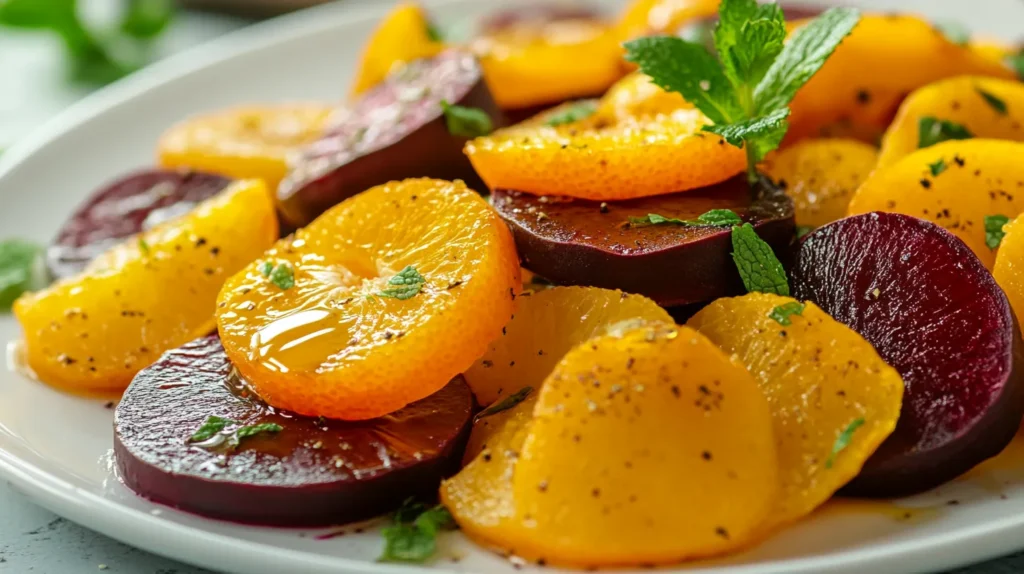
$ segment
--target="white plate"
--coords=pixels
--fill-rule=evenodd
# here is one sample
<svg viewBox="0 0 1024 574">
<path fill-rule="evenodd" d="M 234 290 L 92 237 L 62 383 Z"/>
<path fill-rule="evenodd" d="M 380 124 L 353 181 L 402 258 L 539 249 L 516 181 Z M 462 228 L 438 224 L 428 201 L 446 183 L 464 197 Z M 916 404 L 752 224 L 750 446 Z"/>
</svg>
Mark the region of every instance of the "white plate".
<svg viewBox="0 0 1024 574">
<path fill-rule="evenodd" d="M 343 93 L 352 72 L 353 59 L 386 4 L 353 8 L 343 2 L 254 27 L 149 68 L 75 106 L 0 159 L 0 227 L 3 235 L 47 241 L 68 212 L 93 188 L 125 170 L 150 163 L 155 139 L 165 127 L 189 114 L 240 102 L 297 99 L 334 99 Z M 376 564 L 380 541 L 373 530 L 317 541 L 315 532 L 248 527 L 208 520 L 151 504 L 127 491 L 108 471 L 106 455 L 111 447 L 111 413 L 102 402 L 64 395 L 10 372 L 0 372 L 0 474 L 43 506 L 102 533 L 153 552 L 206 567 L 247 574 L 409 572 L 416 568 Z M 899 504 L 927 509 L 905 512 L 891 505 L 835 504 L 740 556 L 688 565 L 686 571 L 722 574 L 800 572 L 804 573 L 921 572 L 950 568 L 1024 547 L 1024 458 L 1007 454 L 940 490 Z M 989 34 L 1021 35 L 1024 6 L 1014 1 L 866 0 L 858 4 L 917 10 L 945 17 L 958 17 Z M 450 572 L 512 571 L 512 566 L 454 534 L 445 540 L 445 555 L 462 557 L 457 564 L 443 557 L 433 567 Z M 442 0 L 428 3 L 442 22 L 459 21 L 495 7 L 484 0 Z M 14 340 L 19 333 L 13 319 L 0 316 L 0 341 Z"/>
</svg>

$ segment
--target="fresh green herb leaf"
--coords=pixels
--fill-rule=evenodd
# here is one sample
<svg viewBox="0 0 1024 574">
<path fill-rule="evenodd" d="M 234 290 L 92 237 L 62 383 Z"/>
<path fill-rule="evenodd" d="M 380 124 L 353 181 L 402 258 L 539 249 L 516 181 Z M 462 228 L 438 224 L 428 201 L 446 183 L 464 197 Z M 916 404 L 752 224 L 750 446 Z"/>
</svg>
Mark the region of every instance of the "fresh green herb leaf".
<svg viewBox="0 0 1024 574">
<path fill-rule="evenodd" d="M 491 405 L 479 413 L 475 418 L 478 419 L 493 415 L 500 412 L 513 408 L 527 398 L 533 390 L 531 386 L 527 386 L 497 402 Z"/>
<path fill-rule="evenodd" d="M 704 213 L 697 217 L 696 222 L 703 225 L 724 226 L 728 226 L 741 224 L 742 220 L 734 211 L 727 209 L 713 209 Z"/>
<path fill-rule="evenodd" d="M 427 505 L 418 501 L 413 497 L 409 497 L 404 500 L 402 504 L 395 512 L 393 516 L 394 522 L 400 524 L 414 522 L 417 517 L 428 509 Z"/>
<path fill-rule="evenodd" d="M 174 13 L 174 3 L 170 0 L 129 0 L 121 25 L 122 32 L 134 38 L 148 40 L 156 37 L 163 33 L 172 20 Z"/>
<path fill-rule="evenodd" d="M 798 90 L 820 69 L 842 41 L 849 35 L 860 20 L 860 12 L 854 8 L 839 7 L 828 10 L 794 32 L 754 90 L 754 99 L 757 115 L 767 115 L 789 104 Z"/>
<path fill-rule="evenodd" d="M 238 448 L 242 440 L 263 433 L 276 433 L 284 430 L 281 425 L 274 423 L 262 423 L 260 424 L 243 426 L 237 429 L 229 436 L 228 441 L 229 445 L 233 448 Z"/>
<path fill-rule="evenodd" d="M 282 290 L 288 290 L 294 286 L 294 272 L 290 264 L 282 262 L 275 267 L 269 273 L 268 277 L 271 283 L 272 283 Z"/>
<path fill-rule="evenodd" d="M 939 160 L 934 163 L 929 163 L 929 168 L 930 172 L 933 177 L 937 176 L 944 172 L 947 168 L 944 159 L 940 158 Z"/>
<path fill-rule="evenodd" d="M 732 233 L 733 259 L 743 282 L 748 292 L 755 292 L 772 293 L 785 296 L 790 294 L 787 276 L 783 267 L 768 244 L 759 237 L 754 229 L 748 222 L 740 226 L 733 226 Z"/>
<path fill-rule="evenodd" d="M 42 251 L 38 245 L 27 241 L 13 239 L 0 242 L 0 311 L 8 311 L 16 299 L 27 291 L 40 288 L 45 284 L 45 273 L 42 268 L 39 257 Z"/>
<path fill-rule="evenodd" d="M 1008 111 L 1006 102 L 993 94 L 978 87 L 974 87 L 978 93 L 986 102 L 990 106 L 1000 115 L 1007 115 Z"/>
<path fill-rule="evenodd" d="M 1005 235 L 1003 228 L 1011 219 L 1005 215 L 997 214 L 995 215 L 986 215 L 984 218 L 984 225 L 986 237 L 986 245 L 993 250 L 997 249 L 1000 245 Z"/>
<path fill-rule="evenodd" d="M 1007 63 L 1010 67 L 1010 68 L 1016 72 L 1018 79 L 1024 80 L 1024 47 L 1018 53 L 1007 57 Z"/>
<path fill-rule="evenodd" d="M 971 36 L 970 30 L 963 24 L 957 21 L 941 21 L 933 23 L 933 28 L 941 34 L 950 42 L 963 47 L 969 43 Z"/>
<path fill-rule="evenodd" d="M 628 217 L 629 225 L 635 227 L 642 227 L 654 225 L 666 224 L 686 226 L 730 226 L 736 224 L 742 223 L 742 219 L 733 211 L 726 209 L 716 209 L 703 213 L 694 220 L 684 220 L 676 218 L 670 218 L 657 214 L 651 213 L 644 217 Z"/>
<path fill-rule="evenodd" d="M 805 308 L 805 304 L 798 301 L 794 301 L 778 306 L 777 306 L 767 315 L 781 325 L 788 326 L 792 325 L 790 317 L 794 315 L 801 315 Z"/>
<path fill-rule="evenodd" d="M 273 262 L 268 260 L 263 262 L 259 267 L 260 273 L 265 277 L 269 277 L 274 268 Z"/>
<path fill-rule="evenodd" d="M 802 238 L 814 230 L 814 227 L 810 226 L 802 225 L 797 225 L 795 229 L 795 233 L 797 240 Z"/>
<path fill-rule="evenodd" d="M 388 284 L 392 286 L 379 292 L 379 296 L 399 299 L 404 300 L 411 298 L 420 292 L 426 281 L 424 277 L 413 266 L 409 265 L 389 280 Z"/>
<path fill-rule="evenodd" d="M 230 425 L 234 425 L 241 424 L 237 421 L 217 416 L 208 416 L 204 422 L 188 439 L 189 442 L 201 442 L 210 439 L 221 432 Z"/>
<path fill-rule="evenodd" d="M 383 529 L 382 533 L 385 543 L 383 551 L 378 560 L 384 562 L 404 562 L 421 563 L 433 556 L 437 548 L 436 537 L 441 530 L 454 527 L 454 521 L 448 511 L 442 506 L 438 506 L 424 511 L 409 523 L 408 515 L 402 517 L 407 520 Z"/>
<path fill-rule="evenodd" d="M 763 78 L 769 67 L 782 51 L 787 32 L 783 13 L 780 7 L 775 3 L 759 5 L 756 0 L 723 0 L 719 12 L 719 20 L 713 31 L 714 45 L 726 75 L 732 82 L 738 93 L 742 93 L 743 86 L 755 86 Z"/>
<path fill-rule="evenodd" d="M 150 255 L 150 247 L 148 243 L 142 237 L 138 237 L 138 246 L 141 253 L 144 257 Z"/>
<path fill-rule="evenodd" d="M 853 433 L 866 422 L 863 418 L 858 418 L 851 422 L 840 434 L 836 439 L 834 443 L 830 454 L 825 464 L 825 468 L 829 469 L 833 466 L 836 456 L 844 450 L 849 444 L 852 439 Z"/>
<path fill-rule="evenodd" d="M 741 147 L 748 141 L 754 162 L 760 162 L 768 152 L 778 147 L 782 140 L 788 128 L 787 118 L 790 113 L 789 108 L 784 107 L 765 116 L 724 125 L 705 126 L 703 129 L 721 136 L 729 143 L 737 147 Z"/>
<path fill-rule="evenodd" d="M 488 135 L 493 131 L 493 122 L 486 112 L 478 108 L 467 107 L 451 104 L 444 99 L 440 103 L 445 116 L 447 129 L 453 135 L 460 137 L 473 138 Z"/>
<path fill-rule="evenodd" d="M 925 148 L 945 141 L 954 140 L 960 140 L 973 138 L 974 136 L 967 128 L 960 124 L 945 120 L 941 120 L 934 117 L 926 116 L 919 119 L 919 139 L 918 148 Z"/>
<path fill-rule="evenodd" d="M 432 22 L 428 22 L 426 26 L 426 32 L 429 39 L 433 42 L 444 42 L 445 38 L 437 25 Z"/>
<path fill-rule="evenodd" d="M 629 226 L 634 227 L 643 227 L 662 224 L 689 225 L 687 221 L 676 218 L 669 218 L 656 214 L 649 214 L 644 217 L 628 217 Z"/>
<path fill-rule="evenodd" d="M 582 100 L 571 104 L 563 110 L 550 116 L 546 121 L 546 125 L 554 127 L 571 123 L 585 119 L 595 113 L 597 109 L 597 100 Z"/>
</svg>

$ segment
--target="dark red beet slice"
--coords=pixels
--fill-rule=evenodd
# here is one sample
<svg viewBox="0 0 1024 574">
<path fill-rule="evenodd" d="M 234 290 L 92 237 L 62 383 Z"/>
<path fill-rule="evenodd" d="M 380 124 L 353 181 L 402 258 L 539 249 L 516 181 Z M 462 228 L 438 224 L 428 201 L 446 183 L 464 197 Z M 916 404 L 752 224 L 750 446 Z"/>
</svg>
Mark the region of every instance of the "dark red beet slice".
<svg viewBox="0 0 1024 574">
<path fill-rule="evenodd" d="M 468 433 L 474 406 L 471 391 L 460 377 L 435 394 L 380 419 L 355 423 L 309 418 L 278 411 L 250 395 L 236 377 L 217 336 L 199 339 L 164 355 L 158 362 L 138 374 L 116 409 L 114 449 L 119 476 L 130 489 L 154 501 L 210 517 L 256 524 L 311 526 L 342 523 L 371 517 L 394 509 L 408 496 L 434 497 L 442 478 L 456 471 Z M 247 424 L 276 423 L 284 427 L 279 433 L 265 433 L 246 438 L 234 452 L 227 447 L 203 448 L 187 440 L 211 414 Z"/>
<path fill-rule="evenodd" d="M 1005 295 L 971 250 L 958 238 L 930 222 L 899 214 L 873 213 L 846 218 L 825 226 L 803 238 L 791 278 L 795 297 L 813 301 L 837 319 L 862 334 L 903 377 L 906 387 L 901 414 L 896 430 L 867 463 L 859 476 L 845 488 L 848 493 L 872 496 L 902 496 L 926 490 L 950 480 L 1001 451 L 1013 437 L 1024 413 L 1024 375 L 1021 337 Z"/>
<path fill-rule="evenodd" d="M 451 104 L 482 109 L 490 116 L 495 127 L 502 127 L 505 122 L 483 79 L 481 68 L 473 56 L 464 52 L 448 50 L 434 58 L 412 62 L 363 95 L 348 109 L 339 111 L 338 117 L 320 140 L 307 147 L 291 164 L 290 172 L 279 185 L 278 196 L 283 213 L 294 225 L 303 226 L 332 206 L 375 185 L 412 177 L 429 177 L 452 180 L 460 178 L 476 189 L 485 190 L 462 151 L 466 139 L 449 134 L 440 103 L 443 99 Z"/>
<path fill-rule="evenodd" d="M 780 190 L 762 182 L 754 193 L 744 175 L 698 190 L 626 201 L 604 203 L 570 198 L 541 197 L 519 192 L 498 189 L 492 197 L 494 206 L 511 227 L 524 266 L 558 284 L 598 286 L 646 295 L 664 306 L 686 305 L 744 291 L 730 254 L 732 250 L 730 229 L 721 227 L 685 227 L 673 225 L 638 227 L 627 225 L 629 217 L 643 217 L 652 213 L 671 218 L 690 220 L 711 209 L 731 209 L 756 227 L 758 233 L 781 255 L 788 249 L 794 232 L 793 205 Z"/>
<path fill-rule="evenodd" d="M 50 271 L 57 278 L 70 276 L 78 273 L 95 257 L 121 241 L 152 226 L 185 213 L 197 204 L 217 194 L 232 181 L 221 176 L 191 171 L 159 170 L 146 170 L 129 174 L 99 189 L 82 204 L 62 226 L 56 238 L 47 250 L 47 264 Z"/>
</svg>

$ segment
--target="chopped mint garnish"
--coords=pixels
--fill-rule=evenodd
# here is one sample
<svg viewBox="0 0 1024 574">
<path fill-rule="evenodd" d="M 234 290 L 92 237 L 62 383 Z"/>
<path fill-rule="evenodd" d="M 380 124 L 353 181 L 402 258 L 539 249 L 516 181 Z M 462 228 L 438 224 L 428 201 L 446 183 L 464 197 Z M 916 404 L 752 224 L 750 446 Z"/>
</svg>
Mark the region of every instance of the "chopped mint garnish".
<svg viewBox="0 0 1024 574">
<path fill-rule="evenodd" d="M 744 285 L 748 292 L 755 292 L 772 293 L 785 296 L 790 294 L 787 275 L 782 265 L 775 255 L 771 247 L 759 237 L 754 229 L 748 222 L 740 226 L 733 226 L 732 233 L 733 259 L 738 270 Z"/>
<path fill-rule="evenodd" d="M 830 454 L 825 464 L 825 468 L 829 469 L 833 466 L 836 456 L 844 450 L 849 444 L 852 439 L 853 433 L 866 422 L 863 418 L 858 418 L 851 422 L 840 434 L 836 439 L 834 443 Z"/>
<path fill-rule="evenodd" d="M 0 311 L 8 311 L 16 299 L 27 291 L 42 288 L 46 282 L 46 273 L 40 262 L 40 257 L 42 250 L 38 245 L 24 240 L 13 239 L 0 242 Z"/>
<path fill-rule="evenodd" d="M 192 442 L 203 442 L 222 434 L 229 426 L 242 425 L 239 421 L 217 416 L 208 416 L 204 422 L 187 441 Z M 241 426 L 236 429 L 226 436 L 228 445 L 233 449 L 237 448 L 243 439 L 265 432 L 275 433 L 284 430 L 282 426 L 275 423 L 262 423 L 254 425 Z"/>
<path fill-rule="evenodd" d="M 533 390 L 531 386 L 527 386 L 497 402 L 491 405 L 479 413 L 475 418 L 478 419 L 489 416 L 513 408 L 527 398 Z"/>
<path fill-rule="evenodd" d="M 990 249 L 995 250 L 1000 246 L 1005 234 L 1003 227 L 1011 220 L 1008 216 L 997 214 L 995 215 L 986 215 L 984 218 L 984 225 L 986 237 L 986 244 Z"/>
<path fill-rule="evenodd" d="M 265 277 L 269 277 L 270 273 L 273 271 L 274 267 L 273 263 L 270 261 L 265 261 L 260 265 L 259 270 L 261 274 Z"/>
<path fill-rule="evenodd" d="M 244 439 L 264 432 L 275 433 L 282 431 L 284 427 L 275 423 L 260 423 L 262 424 L 243 426 L 237 429 L 229 436 L 228 441 L 229 445 L 233 448 L 237 448 Z"/>
<path fill-rule="evenodd" d="M 428 22 L 426 26 L 426 32 L 429 39 L 433 42 L 442 42 L 445 40 L 444 36 L 440 30 L 437 25 L 432 22 Z"/>
<path fill-rule="evenodd" d="M 400 512 L 395 515 L 396 524 L 383 529 L 382 533 L 385 543 L 382 553 L 378 560 L 382 562 L 404 562 L 421 563 L 426 561 L 435 554 L 437 547 L 436 539 L 439 532 L 445 529 L 451 529 L 456 526 L 451 514 L 444 506 L 439 505 L 421 512 L 414 519 L 411 512 Z"/>
<path fill-rule="evenodd" d="M 143 256 L 148 256 L 150 253 L 150 247 L 148 243 L 144 239 L 140 237 L 138 240 L 138 245 L 140 252 Z"/>
<path fill-rule="evenodd" d="M 926 116 L 919 119 L 919 137 L 918 148 L 925 148 L 945 141 L 969 139 L 975 137 L 967 128 L 960 124 L 945 120 L 938 119 L 934 117 Z"/>
<path fill-rule="evenodd" d="M 1006 102 L 993 94 L 984 90 L 979 87 L 975 88 L 978 93 L 986 102 L 990 106 L 1000 115 L 1007 115 L 1008 109 Z"/>
<path fill-rule="evenodd" d="M 440 103 L 444 114 L 448 131 L 453 135 L 460 137 L 473 138 L 488 135 L 493 131 L 493 122 L 486 112 L 478 108 L 466 107 L 451 104 L 444 99 Z"/>
<path fill-rule="evenodd" d="M 571 123 L 585 119 L 595 113 L 597 109 L 597 102 L 594 100 L 582 100 L 568 105 L 565 109 L 557 113 L 551 115 L 546 121 L 546 125 L 553 127 Z"/>
<path fill-rule="evenodd" d="M 425 284 L 426 280 L 416 269 L 413 265 L 409 265 L 389 280 L 388 284 L 392 286 L 379 292 L 379 296 L 399 299 L 404 300 L 408 299 L 419 293 Z"/>
<path fill-rule="evenodd" d="M 290 264 L 282 262 L 275 267 L 269 273 L 268 277 L 271 283 L 283 290 L 288 290 L 294 286 L 294 273 Z"/>
<path fill-rule="evenodd" d="M 792 325 L 790 317 L 794 315 L 801 315 L 805 308 L 805 304 L 798 301 L 794 301 L 776 307 L 767 315 L 781 325 L 788 326 Z"/>
<path fill-rule="evenodd" d="M 1024 47 L 1017 53 L 1007 57 L 1007 63 L 1013 71 L 1015 71 L 1019 79 L 1024 81 Z"/>
<path fill-rule="evenodd" d="M 670 218 L 657 214 L 651 213 L 644 217 L 629 217 L 628 219 L 630 226 L 637 227 L 666 224 L 686 226 L 729 226 L 742 223 L 742 219 L 733 211 L 725 209 L 716 209 L 703 213 L 694 220 L 684 220 L 676 218 Z"/>
<path fill-rule="evenodd" d="M 189 438 L 189 442 L 201 442 L 210 439 L 224 430 L 227 426 L 241 424 L 234 420 L 216 416 L 208 416 L 204 422 Z"/>
<path fill-rule="evenodd" d="M 934 163 L 929 164 L 929 170 L 932 176 L 937 176 L 944 172 L 947 168 L 944 159 L 940 158 L 939 160 Z"/>
</svg>

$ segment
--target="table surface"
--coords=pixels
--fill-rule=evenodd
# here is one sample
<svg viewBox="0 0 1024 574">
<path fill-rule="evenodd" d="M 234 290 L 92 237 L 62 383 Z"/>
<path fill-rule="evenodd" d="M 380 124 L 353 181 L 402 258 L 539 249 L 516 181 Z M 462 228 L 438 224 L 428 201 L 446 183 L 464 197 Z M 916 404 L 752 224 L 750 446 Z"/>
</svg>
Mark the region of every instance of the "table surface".
<svg viewBox="0 0 1024 574">
<path fill-rule="evenodd" d="M 75 574 L 101 571 L 134 574 L 211 574 L 209 571 L 157 556 L 123 544 L 66 520 L 35 505 L 4 482 L 0 482 L 0 572 L 22 573 Z M 6 30 L 0 36 L 0 78 L 5 78 L 0 93 L 0 150 L 86 93 L 64 84 L 58 45 L 51 39 L 31 34 L 12 33 Z M 243 20 L 186 13 L 179 18 L 161 41 L 160 53 L 169 54 L 244 25 Z M 1024 553 L 952 572 L 948 574 L 1016 574 L 1024 571 Z M 951 16 L 960 16 L 976 3 L 944 2 Z M 1017 25 L 1004 21 L 1010 27 L 983 31 L 993 34 L 1006 35 L 1021 30 L 1010 30 Z M 980 0 L 984 6 L 997 0 Z"/>
</svg>

